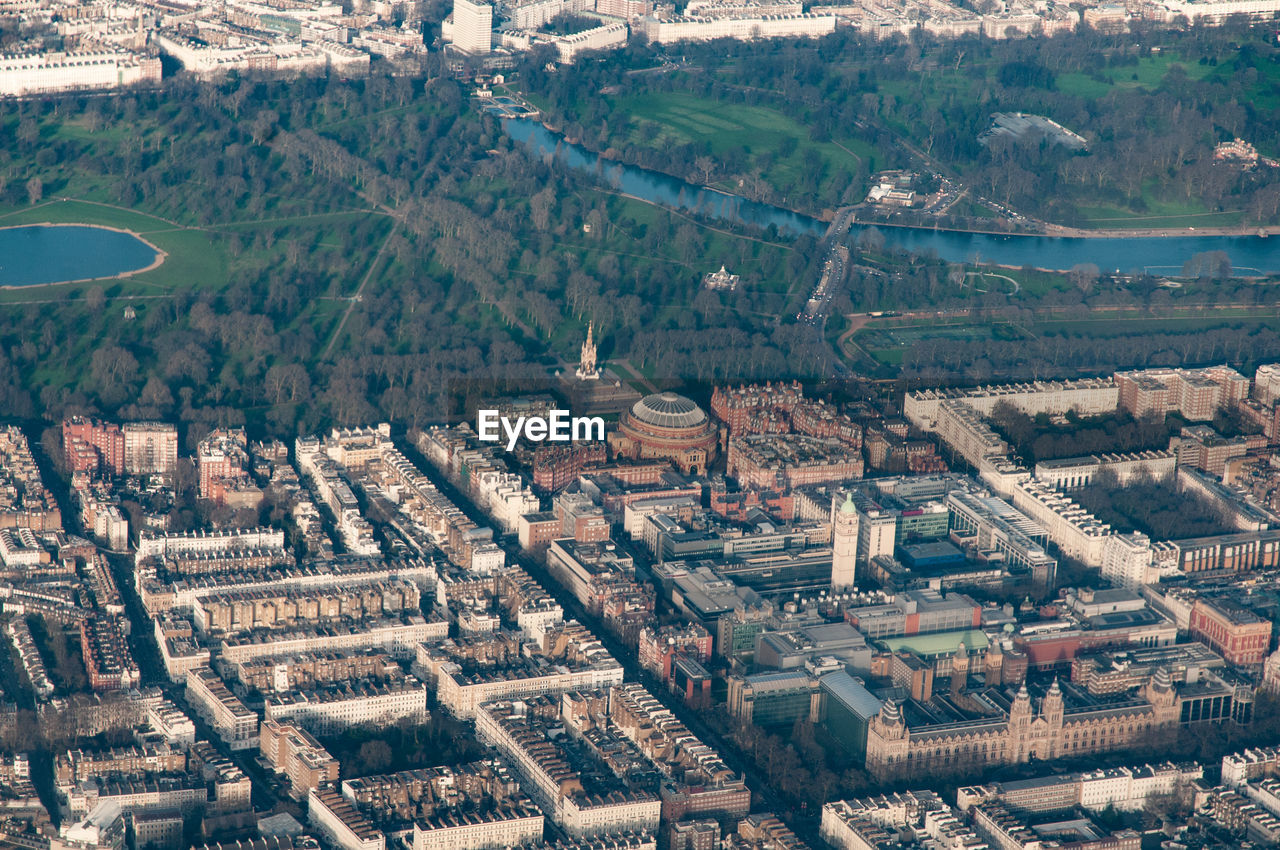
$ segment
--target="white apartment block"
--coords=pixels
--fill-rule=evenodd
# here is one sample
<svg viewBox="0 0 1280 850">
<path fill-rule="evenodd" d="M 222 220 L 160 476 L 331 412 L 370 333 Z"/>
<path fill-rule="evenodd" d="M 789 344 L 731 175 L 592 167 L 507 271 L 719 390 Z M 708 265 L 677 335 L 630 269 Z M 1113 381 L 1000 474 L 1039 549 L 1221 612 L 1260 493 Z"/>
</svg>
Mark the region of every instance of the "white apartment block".
<svg viewBox="0 0 1280 850">
<path fill-rule="evenodd" d="M 653 43 L 669 43 L 690 40 L 711 40 L 721 38 L 732 38 L 742 40 L 777 37 L 818 37 L 834 32 L 836 20 L 834 15 L 805 13 L 807 14 L 733 18 L 683 17 L 663 18 L 645 17 L 638 22 L 637 27 Z"/>
<path fill-rule="evenodd" d="M 493 6 L 486 2 L 473 2 L 473 0 L 454 0 L 450 38 L 455 47 L 472 54 L 485 54 L 492 50 L 493 23 Z"/>
<path fill-rule="evenodd" d="M 907 791 L 858 800 L 838 800 L 826 803 L 823 807 L 820 822 L 820 837 L 836 850 L 874 850 L 882 844 L 886 830 L 894 831 L 920 823 L 930 812 L 947 813 L 951 812 L 932 791 Z M 942 834 L 947 822 L 934 820 L 933 832 Z M 984 846 L 961 841 L 960 846 Z"/>
<path fill-rule="evenodd" d="M 77 494 L 80 506 L 80 516 L 83 527 L 92 531 L 95 538 L 109 549 L 123 551 L 128 547 L 129 539 L 128 521 L 119 507 L 90 490 L 78 490 Z"/>
<path fill-rule="evenodd" d="M 43 561 L 48 561 L 49 555 L 31 530 L 24 527 L 0 529 L 0 561 L 9 568 L 36 566 Z"/>
<path fill-rule="evenodd" d="M 329 56 L 319 46 L 305 45 L 300 41 L 281 40 L 273 43 L 256 43 L 245 46 L 215 46 L 161 33 L 156 35 L 156 43 L 162 51 L 178 60 L 187 71 L 202 79 L 212 79 L 231 72 L 258 71 L 303 74 L 324 72 L 330 65 Z"/>
<path fill-rule="evenodd" d="M 566 13 L 579 13 L 591 10 L 591 4 L 585 0 L 524 0 L 524 2 L 508 3 L 504 11 L 510 27 L 519 30 L 535 30 L 551 21 L 558 15 Z"/>
<path fill-rule="evenodd" d="M 1133 453 L 1094 455 L 1039 462 L 1035 468 L 1035 478 L 1050 487 L 1060 490 L 1070 490 L 1087 486 L 1099 472 L 1106 470 L 1115 474 L 1119 484 L 1123 485 L 1144 474 L 1157 479 L 1173 474 L 1178 466 L 1176 453 L 1165 450 L 1153 450 Z"/>
<path fill-rule="evenodd" d="M 208 532 L 198 531 L 170 534 L 142 534 L 135 556 L 135 566 L 150 557 L 162 558 L 167 555 L 237 550 L 266 549 L 284 549 L 284 530 L 264 527 L 249 529 Z"/>
<path fill-rule="evenodd" d="M 1213 24 L 1222 22 L 1231 15 L 1242 15 L 1256 19 L 1270 19 L 1280 12 L 1280 0 L 1219 0 L 1215 2 L 1198 2 L 1194 0 L 1167 0 L 1162 4 L 1172 15 L 1185 15 L 1193 23 L 1197 21 Z"/>
<path fill-rule="evenodd" d="M 653 4 L 651 0 L 595 0 L 595 10 L 599 15 L 630 20 L 648 15 L 652 12 Z"/>
<path fill-rule="evenodd" d="M 171 744 L 185 747 L 195 744 L 196 732 L 193 721 L 166 698 L 157 703 L 148 706 L 146 715 L 149 726 Z"/>
<path fill-rule="evenodd" d="M 114 89 L 142 83 L 159 82 L 161 71 L 159 58 L 118 51 L 87 51 L 70 53 L 54 52 L 38 54 L 0 55 L 0 96 L 25 96 L 84 90 Z"/>
<path fill-rule="evenodd" d="M 419 819 L 414 822 L 412 850 L 499 850 L 503 848 L 539 845 L 543 840 L 545 817 L 530 806 L 529 810 L 507 810 L 499 809 L 480 815 L 469 813 L 446 821 L 438 818 L 425 822 Z"/>
<path fill-rule="evenodd" d="M 307 817 L 310 825 L 326 839 L 326 843 L 341 850 L 386 850 L 386 835 L 376 828 L 345 797 L 330 789 L 312 789 L 308 795 Z"/>
<path fill-rule="evenodd" d="M 1275 772 L 1280 764 L 1280 747 L 1248 749 L 1224 756 L 1221 765 L 1221 783 L 1230 788 L 1242 788 L 1246 783 L 1263 778 Z"/>
<path fill-rule="evenodd" d="M 1031 417 L 1040 413 L 1062 414 L 1074 409 L 1082 415 L 1095 415 L 1113 412 L 1119 405 L 1119 390 L 1113 378 L 1087 378 L 1075 380 L 1034 382 L 957 390 L 928 389 L 907 393 L 904 400 L 904 417 L 923 431 L 935 431 L 941 402 L 950 399 L 961 399 L 984 416 L 989 415 L 998 402 L 1004 401 Z"/>
<path fill-rule="evenodd" d="M 561 665 L 552 666 L 547 674 L 539 676 L 523 676 L 519 671 L 507 674 L 502 671 L 465 676 L 458 665 L 451 663 L 441 667 L 437 687 L 437 700 L 457 717 L 467 719 L 474 718 L 481 704 L 499 700 L 513 700 L 545 694 L 556 694 L 572 691 L 602 688 L 623 683 L 624 673 L 622 666 L 612 659 L 597 662 L 588 668 L 573 670 Z"/>
<path fill-rule="evenodd" d="M 982 32 L 986 37 L 998 40 L 1016 36 L 1026 37 L 1036 34 L 1043 28 L 1044 20 L 1041 16 L 1031 13 L 1009 14 L 997 16 L 984 16 L 982 20 Z"/>
<path fill-rule="evenodd" d="M 1280 364 L 1263 364 L 1256 369 L 1251 395 L 1250 396 L 1268 407 L 1280 399 Z"/>
<path fill-rule="evenodd" d="M 448 636 L 448 621 L 443 619 L 430 621 L 418 614 L 411 614 L 405 620 L 397 619 L 362 624 L 356 629 L 329 628 L 282 633 L 254 634 L 238 636 L 224 640 L 220 655 L 227 664 L 235 664 L 257 658 L 337 650 L 366 649 L 380 649 L 397 658 L 413 657 L 417 645 L 423 642 L 441 640 Z"/>
<path fill-rule="evenodd" d="M 1113 534 L 1110 526 L 1100 521 L 1085 509 L 1066 496 L 1034 480 L 1026 480 L 1015 485 L 1012 495 L 1013 506 L 1046 529 L 1050 539 L 1066 554 L 1081 561 L 1089 567 L 1100 568 L 1103 561 L 1103 550 L 1107 541 Z"/>
<path fill-rule="evenodd" d="M 626 44 L 629 33 L 628 25 L 620 22 L 605 25 L 569 35 L 551 37 L 550 41 L 559 51 L 561 62 L 572 63 L 580 53 L 617 48 Z"/>
<path fill-rule="evenodd" d="M 475 715 L 477 739 L 498 749 L 506 757 L 523 780 L 522 786 L 533 800 L 571 837 L 585 837 L 612 833 L 649 831 L 656 832 L 661 814 L 661 800 L 652 794 L 622 794 L 606 798 L 561 793 L 560 776 L 552 776 L 543 765 L 544 751 L 532 752 L 505 729 L 500 719 L 511 711 L 510 703 L 498 703 L 492 706 L 480 708 Z M 557 758 L 550 758 L 549 764 L 562 766 L 564 762 Z"/>
<path fill-rule="evenodd" d="M 409 54 L 425 53 L 426 49 L 421 33 L 410 27 L 380 27 L 370 26 L 358 31 L 353 35 L 351 44 L 373 54 L 392 59 L 397 59 Z"/>
<path fill-rule="evenodd" d="M 74 788 L 67 794 L 66 807 L 73 815 L 84 815 L 102 803 L 113 803 L 122 813 L 133 814 L 152 812 L 177 811 L 205 806 L 209 798 L 205 784 L 184 776 L 180 778 L 168 778 L 152 781 L 127 780 L 109 783 L 90 782 Z"/>
<path fill-rule="evenodd" d="M 514 533 L 518 530 L 520 516 L 540 510 L 540 502 L 519 474 L 495 470 L 490 470 L 482 473 L 473 484 L 477 501 L 499 527 L 502 533 Z"/>
<path fill-rule="evenodd" d="M 526 638 L 540 643 L 547 630 L 563 622 L 563 608 L 551 598 L 523 604 L 516 613 L 516 623 Z"/>
<path fill-rule="evenodd" d="M 1145 535 L 1138 532 L 1128 534 L 1113 534 L 1104 542 L 1100 567 L 1101 575 L 1117 585 L 1132 590 L 1136 590 L 1158 578 L 1154 570 L 1155 558 L 1150 539 Z"/>
<path fill-rule="evenodd" d="M 381 423 L 375 427 L 351 428 L 334 428 L 323 441 L 323 451 L 335 463 L 344 467 L 364 468 L 374 461 L 381 459 L 386 452 L 395 450 L 390 437 L 391 432 L 389 423 Z"/>
<path fill-rule="evenodd" d="M 178 458 L 178 443 L 176 427 L 171 424 L 155 422 L 130 422 L 121 427 L 124 441 L 124 466 L 126 473 L 133 475 L 148 475 L 152 474 L 169 475 L 175 471 Z"/>
<path fill-rule="evenodd" d="M 163 663 L 170 680 L 175 683 L 184 682 L 189 671 L 202 667 L 209 667 L 211 660 L 211 652 L 208 647 L 200 645 L 194 636 L 188 637 L 167 637 L 162 632 L 162 625 L 160 619 L 154 619 L 153 624 Z"/>
<path fill-rule="evenodd" d="M 104 505 L 93 512 L 93 521 L 92 526 L 95 537 L 109 548 L 118 551 L 123 551 L 128 547 L 129 532 L 128 521 L 118 507 L 114 505 Z"/>
<path fill-rule="evenodd" d="M 193 708 L 211 725 L 220 738 L 234 750 L 258 747 L 259 718 L 257 713 L 247 708 L 227 687 L 220 677 L 211 669 L 206 667 L 189 670 L 186 680 L 186 695 Z"/>
<path fill-rule="evenodd" d="M 847 6 L 833 7 L 832 11 L 837 11 L 841 17 L 849 20 L 863 35 L 880 40 L 886 40 L 896 37 L 909 38 L 917 28 L 917 22 L 902 17 L 899 12 L 886 10 L 877 5 L 868 2 L 863 6 Z"/>
<path fill-rule="evenodd" d="M 1113 806 L 1117 811 L 1131 812 L 1142 811 L 1149 797 L 1174 794 L 1182 785 L 1203 778 L 1203 769 L 1197 764 L 1181 767 L 1167 764 L 1101 769 L 1080 774 L 1080 807 L 1098 812 Z"/>
<path fill-rule="evenodd" d="M 893 555 L 895 547 L 897 520 L 893 513 L 877 508 L 858 506 L 857 513 L 857 543 L 855 549 L 856 564 L 866 564 L 879 555 Z"/>
<path fill-rule="evenodd" d="M 384 685 L 362 683 L 330 689 L 274 694 L 265 702 L 265 718 L 280 723 L 295 723 L 315 735 L 327 735 L 355 726 L 370 724 L 390 725 L 403 718 L 417 724 L 426 720 L 427 686 L 410 676 L 406 681 Z"/>
<path fill-rule="evenodd" d="M 471 546 L 471 555 L 468 567 L 470 571 L 479 575 L 491 575 L 501 570 L 505 564 L 505 551 L 494 542 L 486 542 Z"/>
<path fill-rule="evenodd" d="M 1008 444 L 984 421 L 986 416 L 963 400 L 951 399 L 941 402 L 937 409 L 936 432 L 940 439 L 972 465 L 978 466 L 984 458 L 991 456 L 1006 457 L 1010 452 Z"/>
</svg>

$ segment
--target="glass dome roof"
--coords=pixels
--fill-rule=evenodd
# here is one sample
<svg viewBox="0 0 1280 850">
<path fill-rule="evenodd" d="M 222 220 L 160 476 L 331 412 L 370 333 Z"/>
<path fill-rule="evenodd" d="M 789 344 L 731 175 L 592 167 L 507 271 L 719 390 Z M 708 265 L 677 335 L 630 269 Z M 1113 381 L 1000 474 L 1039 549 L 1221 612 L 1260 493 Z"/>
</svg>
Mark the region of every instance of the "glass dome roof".
<svg viewBox="0 0 1280 850">
<path fill-rule="evenodd" d="M 645 396 L 632 407 L 631 414 L 634 419 L 652 426 L 673 429 L 700 427 L 707 419 L 706 414 L 694 401 L 671 391 Z"/>
</svg>

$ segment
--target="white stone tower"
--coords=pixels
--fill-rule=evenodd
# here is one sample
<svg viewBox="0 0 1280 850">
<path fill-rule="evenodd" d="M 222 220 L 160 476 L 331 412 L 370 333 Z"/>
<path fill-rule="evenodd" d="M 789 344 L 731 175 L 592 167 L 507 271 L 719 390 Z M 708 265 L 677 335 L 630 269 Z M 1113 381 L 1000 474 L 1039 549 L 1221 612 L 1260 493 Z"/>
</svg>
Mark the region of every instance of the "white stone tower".
<svg viewBox="0 0 1280 850">
<path fill-rule="evenodd" d="M 577 377 L 582 380 L 597 380 L 600 376 L 597 360 L 597 348 L 593 338 L 593 321 L 589 326 L 586 339 L 581 349 L 580 360 L 576 373 Z"/>
<path fill-rule="evenodd" d="M 855 587 L 856 581 L 856 563 L 858 544 L 859 520 L 857 510 L 852 500 L 851 494 L 847 494 L 843 503 L 838 505 L 833 498 L 832 524 L 833 534 L 833 559 L 831 579 L 832 588 L 837 590 Z"/>
</svg>

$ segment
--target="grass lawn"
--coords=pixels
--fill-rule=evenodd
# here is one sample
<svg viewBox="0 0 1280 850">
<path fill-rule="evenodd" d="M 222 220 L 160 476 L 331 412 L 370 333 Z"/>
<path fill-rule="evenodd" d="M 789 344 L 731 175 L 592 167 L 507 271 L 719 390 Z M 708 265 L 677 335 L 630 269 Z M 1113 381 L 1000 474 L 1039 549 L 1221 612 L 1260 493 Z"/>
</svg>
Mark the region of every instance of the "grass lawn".
<svg viewBox="0 0 1280 850">
<path fill-rule="evenodd" d="M 1257 312 L 1242 309 L 1217 311 L 1211 316 L 1150 316 L 1132 315 L 1121 318 L 1113 314 L 1102 314 L 1094 319 L 1037 322 L 1033 329 L 1038 333 L 1058 333 L 1094 337 L 1108 337 L 1123 336 L 1139 332 L 1146 333 L 1159 332 L 1182 333 L 1226 327 L 1238 327 L 1243 331 L 1250 331 L 1258 327 L 1280 325 L 1280 317 L 1257 318 Z"/>
<path fill-rule="evenodd" d="M 1191 80 L 1201 80 L 1215 70 L 1209 66 L 1183 60 L 1174 53 L 1166 53 L 1140 58 L 1136 65 L 1129 65 L 1100 68 L 1098 72 L 1102 79 L 1096 79 L 1088 74 L 1077 72 L 1057 75 L 1057 90 L 1089 100 L 1100 99 L 1116 89 L 1157 88 L 1174 65 L 1180 65 Z"/>
<path fill-rule="evenodd" d="M 878 152 L 866 142 L 851 138 L 841 138 L 826 142 L 812 141 L 808 128 L 780 112 L 766 107 L 724 103 L 682 92 L 670 92 L 620 98 L 616 103 L 632 117 L 629 140 L 633 144 L 657 148 L 691 143 L 705 147 L 711 156 L 719 158 L 732 151 L 742 150 L 763 169 L 763 178 L 781 192 L 797 185 L 811 170 L 815 154 L 821 170 L 817 206 L 832 206 L 848 185 L 838 185 L 837 176 L 840 172 L 854 173 L 861 160 L 874 172 Z M 729 191 L 741 191 L 736 183 L 722 179 L 712 184 Z M 656 126 L 656 133 L 643 129 L 646 124 Z"/>
<path fill-rule="evenodd" d="M 961 321 L 944 324 L 890 324 L 894 320 L 872 322 L 855 333 L 846 344 L 844 353 L 847 358 L 854 358 L 859 349 L 884 366 L 897 367 L 901 365 L 907 352 L 916 345 L 931 340 L 972 341 L 1027 339 L 1026 332 L 1036 336 L 1060 334 L 1073 337 L 1101 339 L 1132 335 L 1136 333 L 1184 333 L 1234 327 L 1242 333 L 1250 333 L 1261 327 L 1280 328 L 1280 316 L 1259 317 L 1257 312 L 1243 308 L 1214 311 L 1212 315 L 1154 316 L 1101 312 L 1088 319 L 1052 320 L 1038 321 L 1026 328 L 1005 322 L 989 323 L 969 323 Z"/>
<path fill-rule="evenodd" d="M 292 240 L 306 246 L 303 255 L 308 263 L 324 267 L 330 266 L 331 255 L 341 251 L 340 232 L 372 216 L 378 219 L 372 250 L 376 250 L 390 222 L 381 212 L 345 211 L 226 223 L 206 228 L 175 225 L 147 213 L 89 201 L 68 198 L 31 206 L 0 209 L 0 227 L 45 223 L 75 223 L 111 227 L 134 232 L 167 254 L 165 261 L 156 269 L 121 279 L 153 292 L 184 288 L 221 288 L 238 266 L 282 262 L 287 244 Z M 249 248 L 239 257 L 232 257 L 232 233 L 248 239 L 261 232 L 275 233 L 275 246 L 269 250 Z M 17 291 L 0 292 L 0 300 L 30 300 L 33 293 L 49 299 L 48 287 L 22 287 L 26 297 L 14 298 Z M 361 275 L 367 267 L 367 257 L 352 257 Z M 59 291 L 74 290 L 81 287 L 53 284 Z"/>
<path fill-rule="evenodd" d="M 1068 290 L 1072 288 L 1072 284 L 1063 274 L 1038 270 L 1017 270 L 1001 269 L 1001 273 L 1013 278 L 1019 282 L 1022 294 L 1033 296 L 1042 296 L 1053 290 Z"/>
<path fill-rule="evenodd" d="M 1170 198 L 1161 197 L 1162 185 L 1158 179 L 1144 181 L 1142 188 L 1142 210 L 1134 210 L 1112 203 L 1082 206 L 1078 207 L 1083 227 L 1097 229 L 1132 227 L 1147 228 L 1178 228 L 1238 225 L 1243 219 L 1243 210 L 1213 211 L 1198 199 Z"/>
<path fill-rule="evenodd" d="M 1280 108 L 1280 67 L 1267 61 L 1256 61 L 1251 66 L 1257 73 L 1256 82 L 1237 94 L 1242 103 L 1248 102 L 1252 108 L 1261 111 L 1274 111 Z M 1241 68 L 1241 59 L 1237 57 L 1216 66 L 1198 66 L 1204 72 L 1201 76 L 1228 84 L 1232 82 L 1232 78 Z M 1276 151 L 1259 151 L 1264 155 L 1275 155 Z"/>
<path fill-rule="evenodd" d="M 965 65 L 965 73 L 955 73 L 947 69 L 940 69 L 938 73 L 906 80 L 886 80 L 878 82 L 878 91 L 884 98 L 895 97 L 904 102 L 910 101 L 922 103 L 930 109 L 939 109 L 950 96 L 963 102 L 974 99 L 994 78 L 994 73 L 988 63 L 982 63 L 975 67 L 983 68 L 983 77 L 970 76 L 975 66 L 971 64 Z M 882 115 L 888 121 L 890 115 Z"/>
<path fill-rule="evenodd" d="M 878 362 L 885 366 L 894 367 L 901 366 L 905 357 L 905 349 L 863 349 Z"/>
<path fill-rule="evenodd" d="M 1113 206 L 1083 206 L 1078 208 L 1082 217 L 1081 226 L 1088 229 L 1103 229 L 1133 227 L 1156 229 L 1161 228 L 1222 227 L 1239 225 L 1243 219 L 1243 210 L 1231 210 L 1219 212 L 1208 211 L 1201 205 L 1194 203 L 1182 204 L 1150 200 L 1146 212 L 1136 212 Z"/>
<path fill-rule="evenodd" d="M 0 227 L 44 223 L 75 223 L 105 226 L 135 232 L 167 254 L 165 261 L 155 269 L 113 281 L 101 281 L 82 284 L 52 284 L 0 291 L 0 301 L 11 303 L 22 301 L 75 298 L 94 286 L 119 286 L 121 295 L 153 295 L 179 288 L 221 287 L 228 278 L 228 261 L 225 246 L 216 234 L 194 229 L 176 228 L 150 215 L 129 210 L 80 201 L 68 200 L 0 212 Z"/>
<path fill-rule="evenodd" d="M 86 201 L 57 199 L 30 206 L 0 207 L 0 227 L 40 223 L 80 223 L 107 226 L 139 233 L 170 229 L 174 226 L 163 219 L 140 212 Z"/>
<path fill-rule="evenodd" d="M 1027 338 L 1022 329 L 1007 322 L 991 323 L 970 323 L 959 321 L 943 324 L 891 324 L 887 322 L 873 321 L 853 335 L 851 341 L 881 364 L 892 367 L 900 366 L 904 359 L 906 351 L 918 344 L 929 340 L 984 341 L 994 339 L 1018 340 Z M 847 346 L 846 354 L 851 353 Z"/>
</svg>

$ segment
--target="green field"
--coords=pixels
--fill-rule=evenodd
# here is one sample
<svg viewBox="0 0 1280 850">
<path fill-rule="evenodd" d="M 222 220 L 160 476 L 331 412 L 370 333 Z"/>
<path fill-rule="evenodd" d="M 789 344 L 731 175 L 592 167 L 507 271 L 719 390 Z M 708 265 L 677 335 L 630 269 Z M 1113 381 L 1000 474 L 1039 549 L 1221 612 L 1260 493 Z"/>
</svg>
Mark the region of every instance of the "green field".
<svg viewBox="0 0 1280 850">
<path fill-rule="evenodd" d="M 1080 320 L 1049 320 L 1035 323 L 1034 328 L 1037 333 L 1061 333 L 1099 338 L 1121 336 L 1140 332 L 1167 332 L 1182 333 L 1207 330 L 1227 326 L 1234 327 L 1239 326 L 1245 331 L 1261 327 L 1280 327 L 1280 317 L 1255 318 L 1259 311 L 1245 308 L 1234 309 L 1216 310 L 1212 316 L 1133 316 L 1118 318 L 1114 315 L 1101 314 L 1097 318 Z"/>
<path fill-rule="evenodd" d="M 340 299 L 353 293 L 390 225 L 386 215 L 364 211 L 347 211 L 244 220 L 209 226 L 183 225 L 154 215 L 96 201 L 61 197 L 32 206 L 0 209 L 0 227 L 44 223 L 75 223 L 105 226 L 134 232 L 167 254 L 158 268 L 136 274 L 90 282 L 28 286 L 0 291 L 0 304 L 64 304 L 88 301 L 96 289 L 105 300 L 106 310 L 82 323 L 68 343 L 76 358 L 86 361 L 93 347 L 87 342 L 109 332 L 109 326 L 118 321 L 126 305 L 134 308 L 138 320 L 128 324 L 122 340 L 144 332 L 149 313 L 181 291 L 218 293 L 236 279 L 251 279 L 278 268 L 302 268 L 328 281 L 328 295 L 303 303 L 287 327 L 291 332 L 308 325 L 315 339 L 328 340 L 348 305 Z M 36 367 L 33 382 L 73 386 L 80 376 L 59 363 Z M 358 225 L 367 225 L 371 239 L 356 242 L 350 232 Z M 384 276 L 399 279 L 407 273 L 401 269 L 398 276 L 384 270 Z M 353 330 L 348 325 L 340 342 Z"/>
<path fill-rule="evenodd" d="M 893 324 L 894 320 L 874 321 L 853 334 L 843 353 L 851 363 L 857 363 L 859 353 L 865 353 L 881 366 L 893 368 L 901 366 L 908 351 L 915 346 L 933 341 L 955 341 L 1024 340 L 1053 335 L 1089 340 L 1131 336 L 1138 333 L 1173 333 L 1180 334 L 1226 328 L 1237 328 L 1246 335 L 1264 327 L 1280 330 L 1280 315 L 1259 317 L 1259 310 L 1246 308 L 1227 308 L 1213 311 L 1212 315 L 1163 315 L 1121 314 L 1103 311 L 1088 319 L 1042 319 L 1024 326 L 1006 322 L 968 322 L 957 320 L 941 323 L 910 323 Z"/>
<path fill-rule="evenodd" d="M 825 142 L 812 141 L 808 128 L 776 110 L 765 107 L 725 103 L 687 93 L 669 92 L 617 98 L 612 103 L 631 117 L 629 143 L 661 149 L 688 143 L 702 147 L 708 155 L 719 159 L 735 152 L 745 153 L 753 165 L 761 169 L 763 179 L 783 193 L 796 190 L 811 177 L 817 177 L 817 196 L 834 204 L 841 199 L 850 176 L 861 168 L 874 172 L 879 153 L 867 143 L 849 137 Z M 742 189 L 732 176 L 720 175 L 710 182 L 717 188 L 740 193 Z M 799 206 L 800 198 L 784 197 L 784 202 Z"/>
<path fill-rule="evenodd" d="M 119 278 L 112 286 L 120 295 L 153 294 L 184 289 L 221 289 L 233 275 L 288 260 L 290 242 L 306 246 L 307 264 L 331 264 L 345 248 L 338 237 L 341 230 L 362 219 L 384 220 L 382 215 L 365 212 L 342 212 L 238 222 L 206 227 L 181 225 L 145 213 L 93 201 L 62 198 L 32 206 L 0 210 L 0 227 L 44 223 L 74 223 L 105 226 L 134 232 L 167 254 L 163 263 L 153 270 Z M 106 285 L 108 281 L 81 284 L 32 286 L 0 291 L 0 301 L 15 302 L 39 299 L 72 297 L 95 286 Z M 347 265 L 358 268 L 363 246 Z M 385 234 L 385 223 L 376 228 Z"/>
<path fill-rule="evenodd" d="M 1160 228 L 1223 227 L 1239 225 L 1243 220 L 1243 211 L 1233 210 L 1218 212 L 1207 210 L 1204 205 L 1194 201 L 1188 202 L 1163 201 L 1144 191 L 1144 203 L 1147 209 L 1141 212 L 1113 206 L 1081 206 L 1077 208 L 1081 218 L 1080 226 L 1091 229 L 1102 229 L 1134 227 L 1156 229 Z"/>
<path fill-rule="evenodd" d="M 1216 66 L 1202 66 L 1206 72 L 1203 78 L 1214 81 L 1230 82 L 1234 76 L 1242 70 L 1251 69 L 1254 73 L 1252 83 L 1237 93 L 1241 103 L 1248 103 L 1253 109 L 1273 112 L 1280 109 L 1280 68 L 1273 62 L 1261 61 L 1255 56 L 1248 58 L 1238 55 Z M 1277 151 L 1260 151 L 1265 155 L 1275 155 Z"/>
<path fill-rule="evenodd" d="M 860 345 L 869 351 L 882 352 L 899 351 L 928 340 L 959 340 L 964 341 L 998 339 L 1016 340 L 1026 338 L 1026 333 L 1009 323 L 987 324 L 975 324 L 956 321 L 948 323 L 889 325 L 873 324 L 854 335 Z"/>
<path fill-rule="evenodd" d="M 1139 58 L 1136 64 L 1100 68 L 1095 75 L 1076 73 L 1060 74 L 1056 79 L 1058 90 L 1090 100 L 1100 99 L 1116 90 L 1144 88 L 1156 89 L 1174 66 L 1179 66 L 1191 80 L 1202 80 L 1214 70 L 1211 66 L 1186 61 L 1171 52 L 1165 52 L 1161 54 Z"/>
<path fill-rule="evenodd" d="M 150 215 L 101 204 L 70 200 L 57 200 L 34 206 L 0 211 L 0 227 L 45 223 L 74 223 L 105 226 L 130 231 L 137 234 L 167 254 L 165 261 L 153 270 L 122 278 L 110 284 L 118 295 L 153 295 L 170 292 L 174 289 L 224 285 L 227 277 L 228 261 L 217 235 L 201 230 L 178 227 Z M 108 285 L 108 281 L 80 284 L 32 286 L 0 291 L 0 302 L 16 302 L 59 298 L 75 298 L 92 287 Z"/>
</svg>

